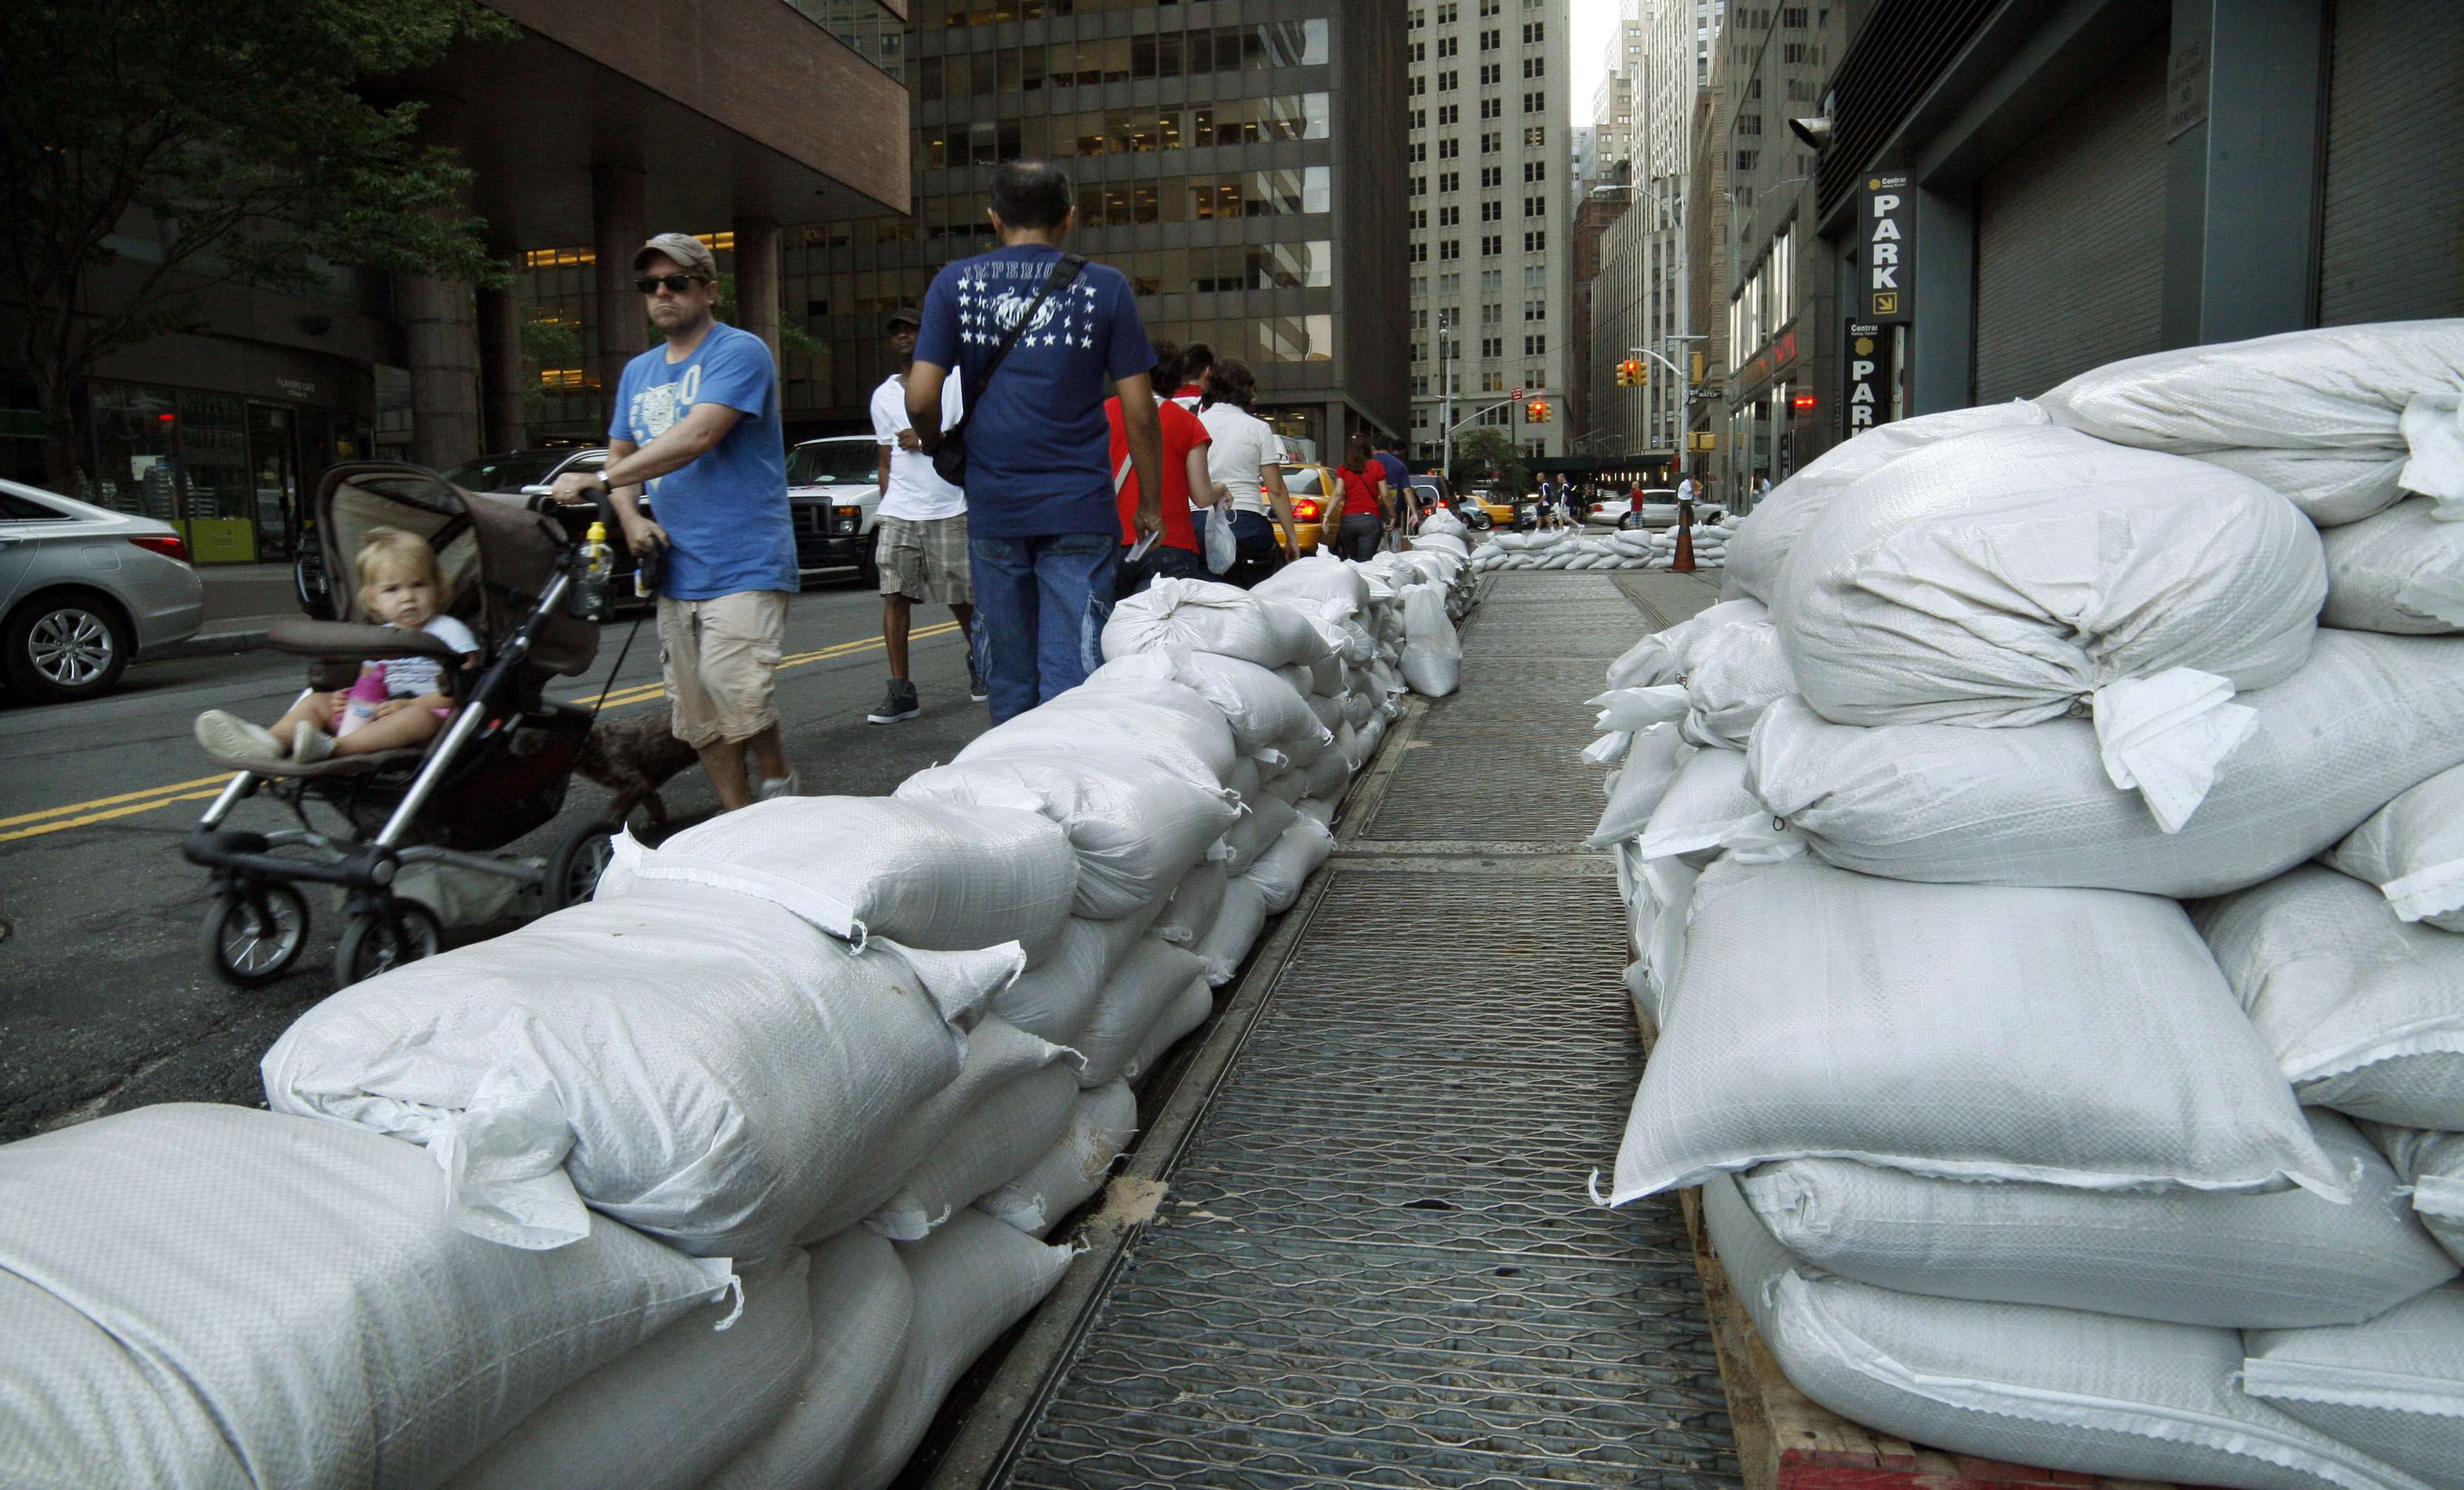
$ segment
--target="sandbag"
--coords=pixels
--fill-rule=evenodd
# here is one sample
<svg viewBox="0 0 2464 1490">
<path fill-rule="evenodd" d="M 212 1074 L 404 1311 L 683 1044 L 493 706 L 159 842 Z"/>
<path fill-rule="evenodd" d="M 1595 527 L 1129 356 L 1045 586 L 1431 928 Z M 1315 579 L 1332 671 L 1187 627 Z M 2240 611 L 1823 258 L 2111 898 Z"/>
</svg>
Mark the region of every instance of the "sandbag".
<svg viewBox="0 0 2464 1490">
<path fill-rule="evenodd" d="M 1255 593 L 1214 581 L 1169 579 L 1156 581 L 1139 594 L 1117 603 L 1102 633 L 1102 649 L 1107 661 L 1133 652 L 1173 646 L 1240 658 L 1269 668 L 1313 666 L 1329 658 L 1329 646 L 1301 610 Z"/>
<path fill-rule="evenodd" d="M 1163 941 L 1187 947 L 1197 942 L 1212 925 L 1221 907 L 1230 875 L 1222 863 L 1207 863 L 1195 867 L 1184 876 L 1155 925 L 1154 931 Z"/>
<path fill-rule="evenodd" d="M 1220 711 L 1194 690 L 1172 681 L 1129 686 L 1113 684 L 1098 688 L 1082 685 L 976 737 L 955 757 L 958 762 L 1069 751 L 1093 734 L 1111 746 L 1124 747 L 1205 788 L 1224 786 L 1237 757 L 1232 733 Z"/>
<path fill-rule="evenodd" d="M 1800 536 L 1817 519 L 1839 492 L 1907 454 L 1937 443 L 1986 430 L 2047 425 L 2046 412 L 2024 401 L 1932 413 L 1888 423 L 1837 445 L 1762 496 L 1728 539 L 1722 600 L 1727 603 L 1748 598 L 1770 603 L 1780 594 L 1782 567 Z"/>
<path fill-rule="evenodd" d="M 1896 1293 L 1823 1273 L 1791 1258 L 1761 1225 L 1727 1175 L 1704 1185 L 1704 1220 L 1737 1296 L 1790 1382 L 1815 1402 L 1856 1422 L 1950 1453 L 2101 1477 L 2252 1490 L 2424 1490 L 2430 1488 L 2239 1391 L 2241 1337 L 2236 1331 L 2028 1304 L 1987 1304 Z"/>
<path fill-rule="evenodd" d="M 1174 1046 L 1204 1023 L 1214 1007 L 1209 984 L 1202 974 L 1195 977 L 1165 1006 L 1142 1038 L 1134 1055 L 1122 1070 L 1125 1081 L 1142 1085 Z"/>
<path fill-rule="evenodd" d="M 906 1348 L 889 1391 L 861 1426 L 836 1482 L 846 1490 L 881 1490 L 895 1478 L 932 1422 L 949 1390 L 969 1365 L 1048 1294 L 1072 1258 L 1068 1247 L 1048 1246 L 979 1211 L 968 1208 L 924 1240 L 901 1248 L 913 1288 L 914 1311 Z"/>
<path fill-rule="evenodd" d="M 1233 980 L 1263 929 L 1267 910 L 1264 892 L 1254 879 L 1244 876 L 1229 881 L 1214 923 L 1191 949 L 1202 964 L 1208 984 L 1219 989 Z"/>
<path fill-rule="evenodd" d="M 1710 749 L 1695 751 L 1683 764 L 1651 817 L 1638 846 L 1644 859 L 1697 855 L 1698 867 L 1716 852 L 1723 839 L 1744 818 L 1759 815 L 1762 807 L 1748 784 L 1747 756 L 1738 751 Z"/>
<path fill-rule="evenodd" d="M 1226 790 L 1232 793 L 1236 800 L 1243 802 L 1252 800 L 1262 792 L 1265 774 L 1262 765 L 1254 756 L 1243 756 L 1235 765 L 1225 783 Z"/>
<path fill-rule="evenodd" d="M 1586 844 L 1599 849 L 1639 837 L 1647 830 L 1651 817 L 1697 749 L 1682 739 L 1676 728 L 1663 725 L 1636 734 L 1600 820 Z"/>
<path fill-rule="evenodd" d="M 1769 618 L 1763 603 L 1749 599 L 1732 599 L 1720 602 L 1690 618 L 1645 636 L 1609 667 L 1605 679 L 1612 689 L 1648 687 L 1679 683 L 1683 680 L 1687 650 L 1696 639 L 1727 626 Z"/>
<path fill-rule="evenodd" d="M 1221 866 L 1226 874 L 1236 875 L 1245 872 L 1291 823 L 1296 813 L 1294 805 L 1273 797 L 1264 797 L 1235 822 L 1223 839 L 1231 854 Z"/>
<path fill-rule="evenodd" d="M 1331 800 L 1340 800 L 1349 784 L 1353 774 L 1350 758 L 1337 749 L 1330 748 L 1303 777 L 1301 796 Z"/>
<path fill-rule="evenodd" d="M 1430 698 L 1451 695 L 1459 686 L 1462 650 L 1453 624 L 1446 614 L 1443 599 L 1436 588 L 1424 584 L 1406 587 L 1402 598 L 1406 621 L 1406 640 L 1398 662 L 1403 678 L 1415 691 Z"/>
<path fill-rule="evenodd" d="M 2118 892 L 1917 885 L 1858 876 L 1799 856 L 1756 866 L 1723 858 L 1694 887 L 1684 965 L 1632 1109 L 1610 1199 L 1616 1205 L 1723 1172 L 1790 1158 L 1835 1157 L 1942 1178 L 2035 1182 L 2092 1191 L 2147 1187 L 2267 1192 L 2295 1182 L 2342 1200 L 2351 1192 L 2312 1137 L 2281 1077 L 2178 904 Z"/>
<path fill-rule="evenodd" d="M 349 1126 L 221 1106 L 173 1104 L 121 1112 L 0 1149 L 0 1466 L 11 1483 L 252 1490 L 258 1485 L 438 1486 L 561 1390 L 682 1321 L 706 1331 L 726 1318 L 727 1264 L 686 1257 L 612 1222 L 573 1246 L 539 1253 L 492 1245 L 439 1224 L 444 1180 L 413 1148 Z"/>
<path fill-rule="evenodd" d="M 1071 1045 L 1091 1019 L 1104 983 L 1148 931 L 1155 907 L 1126 917 L 1104 922 L 1071 917 L 1054 955 L 1024 973 L 991 997 L 991 1012 L 1023 1031 L 1058 1044 Z"/>
<path fill-rule="evenodd" d="M 1285 564 L 1251 587 L 1250 593 L 1307 607 L 1327 601 L 1340 602 L 1354 615 L 1370 604 L 1370 584 L 1359 569 L 1325 551 Z"/>
<path fill-rule="evenodd" d="M 2464 523 L 2439 519 L 2437 503 L 2415 497 L 2373 516 L 2327 530 L 2322 536 L 2328 588 L 2321 622 L 2329 626 L 2394 633 L 2433 634 L 2464 631 Z"/>
<path fill-rule="evenodd" d="M 1031 804 L 1063 827 L 1079 858 L 1074 913 L 1095 919 L 1122 918 L 1157 901 L 1227 828 L 1237 814 L 1227 793 L 1198 783 L 1090 734 L 1070 750 L 1021 752 L 931 768 L 910 777 L 896 790 L 897 799 L 989 806 Z"/>
<path fill-rule="evenodd" d="M 809 1258 L 803 1249 L 790 1248 L 742 1268 L 743 1312 L 725 1332 L 692 1315 L 672 1324 L 647 1343 L 559 1391 L 450 1482 L 454 1490 L 692 1490 L 779 1421 L 796 1395 L 815 1348 L 808 1287 Z"/>
<path fill-rule="evenodd" d="M 2349 1121 L 2310 1108 L 2311 1131 L 2336 1171 L 2358 1179 L 2354 1202 L 2341 1206 L 2300 1189 L 2257 1195 L 2191 1192 L 2095 1192 L 2029 1183 L 1980 1184 L 1936 1179 L 1835 1159 L 1796 1160 L 1760 1168 L 1739 1177 L 1740 1190 L 1773 1238 L 1798 1258 L 1844 1278 L 1898 1291 L 1995 1303 L 2035 1304 L 2186 1324 L 2231 1327 L 2299 1327 L 2360 1322 L 2450 1281 L 2457 1267 L 2415 1220 L 2393 1170 Z"/>
<path fill-rule="evenodd" d="M 420 960 L 340 991 L 302 1015 L 262 1059 L 267 1102 L 276 1111 L 337 1119 L 423 1145 L 448 1176 L 452 1224 L 509 1246 L 556 1247 L 588 1234 L 587 1206 L 701 1256 L 759 1257 L 797 1241 L 811 1217 L 856 1181 L 868 1144 L 958 1074 L 963 1046 L 941 1005 L 983 999 L 1019 971 L 1018 952 L 909 953 L 877 936 L 861 951 L 825 935 L 769 902 L 686 884 L 649 883 L 619 900 L 570 908 L 494 940 Z"/>
<path fill-rule="evenodd" d="M 809 1250 L 808 1305 L 811 1324 L 811 1353 L 784 1416 L 706 1482 L 706 1490 L 827 1490 L 858 1433 L 887 1394 L 900 1362 L 914 1311 L 913 1290 L 896 1246 L 858 1226 Z"/>
<path fill-rule="evenodd" d="M 1118 1080 L 1080 1093 L 1063 1134 L 1030 1168 L 975 1201 L 976 1207 L 1032 1237 L 1045 1238 L 1061 1220 L 1101 1189 L 1113 1162 L 1125 1151 L 1137 1130 L 1137 1104 L 1126 1081 Z"/>
<path fill-rule="evenodd" d="M 2404 789 L 2464 760 L 2464 649 L 2445 641 L 2322 629 L 2308 663 L 2293 679 L 2238 700 L 2255 711 L 2255 727 L 2225 761 L 2205 800 L 2179 833 L 2166 834 L 2134 795 L 2115 788 L 2101 763 L 2093 727 L 2083 719 L 2054 720 L 2021 729 L 1983 731 L 1937 724 L 1859 728 L 1828 724 L 1799 700 L 1781 700 L 1765 714 L 1748 750 L 1753 790 L 1828 862 L 1899 879 L 2103 887 L 2187 897 L 2222 893 L 2269 878 L 2330 846 Z"/>
<path fill-rule="evenodd" d="M 2244 1340 L 2243 1386 L 2248 1392 L 2322 1433 L 2436 1486 L 2464 1485 L 2464 1284 L 2450 1283 L 2365 1323 L 2313 1329 L 2253 1331 Z"/>
<path fill-rule="evenodd" d="M 1748 622 L 1708 631 L 1690 646 L 1687 656 L 1685 734 L 1697 744 L 1743 752 L 1760 716 L 1777 700 L 1798 692 L 1798 685 L 1776 627 L 1766 622 Z"/>
<path fill-rule="evenodd" d="M 1078 1091 L 1076 1073 L 1067 1063 L 1057 1063 L 1027 1074 L 992 1092 L 949 1128 L 903 1181 L 889 1201 L 867 1216 L 864 1224 L 878 1235 L 898 1241 L 919 1240 L 958 1208 L 972 1203 L 1049 1148 L 1065 1128 Z"/>
<path fill-rule="evenodd" d="M 2195 921 L 2257 1030 L 2303 1102 L 2399 1127 L 2464 1130 L 2464 940 L 2398 919 L 2369 885 L 2322 866 L 2303 865 L 2270 882 L 2197 907 Z"/>
<path fill-rule="evenodd" d="M 2464 393 L 2464 319 L 2427 319 L 2322 328 L 2156 353 L 2106 364 L 2073 378 L 2034 401 L 2054 423 L 2120 444 L 2189 456 L 2248 475 L 2290 498 L 2321 527 L 2359 520 L 2396 503 L 2407 491 L 2448 499 L 2464 498 L 2464 441 L 2459 441 L 2457 398 Z"/>
<path fill-rule="evenodd" d="M 1308 878 L 1332 852 L 1332 835 L 1327 827 L 1309 818 L 1297 818 L 1243 877 L 1258 887 L 1269 913 L 1281 913 L 1295 902 Z"/>
<path fill-rule="evenodd" d="M 2464 1133 L 2412 1129 L 2363 1121 L 2357 1125 L 2384 1154 L 2402 1185 L 2410 1190 L 2414 1215 L 2451 1257 L 2464 1263 Z"/>
<path fill-rule="evenodd" d="M 1276 673 L 1252 662 L 1182 647 L 1163 647 L 1106 662 L 1088 681 L 1141 687 L 1154 682 L 1172 682 L 1196 691 L 1223 715 L 1238 750 L 1245 755 L 1319 735 L 1319 727 L 1303 695 Z"/>
<path fill-rule="evenodd" d="M 1336 734 L 1347 721 L 1343 700 L 1335 697 L 1312 694 L 1308 701 L 1313 716 L 1322 727 L 1331 734 Z"/>
<path fill-rule="evenodd" d="M 1076 1077 L 1081 1087 L 1099 1086 L 1125 1074 L 1135 1061 L 1149 1030 L 1191 981 L 1204 976 L 1206 965 L 1201 953 L 1151 937 L 1139 942 L 1105 986 L 1094 1015 L 1075 1044 L 1085 1063 Z"/>
<path fill-rule="evenodd" d="M 667 881 L 701 884 L 770 900 L 833 935 L 855 938 L 876 933 L 911 947 L 963 951 L 1017 940 L 1036 958 L 1049 951 L 1068 914 L 1077 872 L 1066 837 L 1033 812 L 858 797 L 788 797 L 726 813 L 669 838 L 655 849 L 634 846 L 628 833 L 619 837 L 619 858 L 600 883 L 596 899 L 616 900 L 637 884 Z"/>
<path fill-rule="evenodd" d="M 2255 482 L 2178 457 L 2105 444 L 2065 428 L 2035 427 L 1983 431 L 1914 451 L 1838 493 L 1800 537 L 1784 569 L 1772 618 L 1808 705 L 1833 723 L 2023 726 L 2086 708 L 2115 785 L 2140 788 L 2161 822 L 2188 817 L 2251 720 L 2232 695 L 2284 680 L 2305 660 L 2326 584 L 2318 531 L 2290 504 Z"/>
<path fill-rule="evenodd" d="M 2402 792 L 2321 857 L 2324 864 L 2378 887 L 2399 918 L 2453 932 L 2464 932 L 2464 767 L 2452 767 Z"/>
</svg>

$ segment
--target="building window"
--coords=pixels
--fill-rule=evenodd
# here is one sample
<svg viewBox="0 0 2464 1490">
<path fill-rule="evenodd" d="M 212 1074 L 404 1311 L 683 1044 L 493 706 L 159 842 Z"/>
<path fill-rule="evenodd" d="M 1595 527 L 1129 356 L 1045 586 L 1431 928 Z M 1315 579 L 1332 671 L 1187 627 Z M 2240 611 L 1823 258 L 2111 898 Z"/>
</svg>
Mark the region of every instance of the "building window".
<svg viewBox="0 0 2464 1490">
<path fill-rule="evenodd" d="M 1461 222 L 1461 209 L 1459 206 L 1448 206 L 1440 208 L 1439 226 L 1442 228 L 1460 227 Z"/>
<path fill-rule="evenodd" d="M 1460 239 L 1446 239 L 1440 242 L 1440 257 L 1441 261 L 1449 261 L 1459 259 L 1461 255 Z"/>
<path fill-rule="evenodd" d="M 1528 184 L 1545 182 L 1547 178 L 1547 163 L 1545 159 L 1526 162 L 1524 168 L 1524 181 Z"/>
<path fill-rule="evenodd" d="M 1547 243 L 1547 234 L 1545 230 L 1527 231 L 1525 235 L 1525 252 L 1546 252 Z"/>
<path fill-rule="evenodd" d="M 1742 174 L 1755 171 L 1758 158 L 1758 151 L 1749 149 L 1742 149 L 1736 152 L 1736 163 L 1735 169 Z"/>
<path fill-rule="evenodd" d="M 1545 334 L 1529 335 L 1525 337 L 1525 356 L 1529 357 L 1547 356 L 1547 338 Z"/>
<path fill-rule="evenodd" d="M 1447 70 L 1437 75 L 1437 87 L 1439 92 L 1452 92 L 1459 84 L 1459 73 L 1454 70 Z"/>
<path fill-rule="evenodd" d="M 1502 133 L 1485 133 L 1481 138 L 1481 148 L 1484 155 L 1502 152 Z"/>
<path fill-rule="evenodd" d="M 1547 216 L 1546 196 L 1527 196 L 1524 200 L 1524 217 L 1534 218 Z"/>
<path fill-rule="evenodd" d="M 1547 94 L 1543 91 L 1525 93 L 1523 112 L 1527 114 L 1545 113 L 1547 108 Z"/>
<path fill-rule="evenodd" d="M 1441 127 L 1459 124 L 1461 117 L 1461 106 L 1457 104 L 1441 105 L 1438 111 L 1438 123 Z"/>
<path fill-rule="evenodd" d="M 1460 172 L 1448 171 L 1441 174 L 1439 178 L 1439 188 L 1441 193 L 1452 193 L 1461 190 Z"/>
<path fill-rule="evenodd" d="M 1483 53 L 1498 50 L 1502 47 L 1502 33 L 1497 30 L 1486 30 L 1482 32 L 1480 41 L 1480 49 Z"/>
<path fill-rule="evenodd" d="M 1484 99 L 1480 104 L 1479 118 L 1485 121 L 1502 118 L 1503 100 L 1499 99 Z"/>
<path fill-rule="evenodd" d="M 1480 71 L 1480 83 L 1483 87 L 1495 85 L 1502 81 L 1502 64 L 1484 64 Z"/>
<path fill-rule="evenodd" d="M 1441 160 L 1457 158 L 1460 154 L 1460 140 L 1450 138 L 1439 142 L 1438 155 Z"/>
<path fill-rule="evenodd" d="M 1504 308 L 1502 304 L 1494 303 L 1484 303 L 1481 307 L 1481 324 L 1485 327 L 1502 326 L 1504 318 Z"/>
<path fill-rule="evenodd" d="M 1545 41 L 1545 22 L 1526 22 L 1522 28 L 1524 44 L 1529 45 L 1538 44 Z"/>
<path fill-rule="evenodd" d="M 1547 318 L 1545 301 L 1537 300 L 1526 300 L 1524 311 L 1524 318 L 1527 322 L 1545 321 Z"/>
<path fill-rule="evenodd" d="M 1545 70 L 1546 56 L 1529 56 L 1524 59 L 1523 76 L 1527 80 L 1544 78 L 1546 75 Z"/>
<path fill-rule="evenodd" d="M 1547 126 L 1527 126 L 1524 133 L 1524 143 L 1526 147 L 1545 147 L 1547 141 Z"/>
<path fill-rule="evenodd" d="M 1501 255 L 1503 252 L 1503 235 L 1485 235 L 1482 239 L 1482 254 L 1485 257 L 1493 257 Z"/>
<path fill-rule="evenodd" d="M 1502 186 L 1503 170 L 1498 166 L 1483 167 L 1481 174 L 1481 186 L 1485 188 L 1494 188 Z"/>
<path fill-rule="evenodd" d="M 1484 291 L 1496 291 L 1502 289 L 1502 270 L 1491 269 L 1482 271 L 1480 276 L 1480 288 Z"/>
<path fill-rule="evenodd" d="M 1482 203 L 1480 219 L 1484 224 L 1502 220 L 1503 211 L 1502 203 L 1491 201 Z"/>
<path fill-rule="evenodd" d="M 1487 360 L 1494 360 L 1503 356 L 1504 338 L 1484 338 L 1481 341 L 1481 356 Z"/>
</svg>

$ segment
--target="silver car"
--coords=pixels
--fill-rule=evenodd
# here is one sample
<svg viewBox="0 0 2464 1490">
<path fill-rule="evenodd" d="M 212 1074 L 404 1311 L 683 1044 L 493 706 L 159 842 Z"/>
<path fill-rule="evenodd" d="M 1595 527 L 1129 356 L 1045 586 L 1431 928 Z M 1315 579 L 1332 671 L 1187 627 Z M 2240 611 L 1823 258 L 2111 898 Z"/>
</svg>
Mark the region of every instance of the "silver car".
<svg viewBox="0 0 2464 1490">
<path fill-rule="evenodd" d="M 136 655 L 192 636 L 202 623 L 203 588 L 179 534 L 166 522 L 105 509 L 22 484 L 0 480 L 0 679 L 23 698 L 66 702 L 109 690 Z"/>
</svg>

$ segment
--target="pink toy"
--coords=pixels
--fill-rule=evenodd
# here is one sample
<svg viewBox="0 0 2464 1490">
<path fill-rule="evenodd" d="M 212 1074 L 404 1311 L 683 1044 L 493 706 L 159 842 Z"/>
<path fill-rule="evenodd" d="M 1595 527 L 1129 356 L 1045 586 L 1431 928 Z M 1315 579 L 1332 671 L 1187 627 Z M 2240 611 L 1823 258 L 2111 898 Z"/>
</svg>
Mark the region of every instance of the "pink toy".
<svg viewBox="0 0 2464 1490">
<path fill-rule="evenodd" d="M 385 666 L 381 663 L 367 663 L 348 691 L 347 703 L 338 719 L 334 733 L 337 739 L 346 736 L 371 720 L 375 710 L 387 696 Z"/>
</svg>

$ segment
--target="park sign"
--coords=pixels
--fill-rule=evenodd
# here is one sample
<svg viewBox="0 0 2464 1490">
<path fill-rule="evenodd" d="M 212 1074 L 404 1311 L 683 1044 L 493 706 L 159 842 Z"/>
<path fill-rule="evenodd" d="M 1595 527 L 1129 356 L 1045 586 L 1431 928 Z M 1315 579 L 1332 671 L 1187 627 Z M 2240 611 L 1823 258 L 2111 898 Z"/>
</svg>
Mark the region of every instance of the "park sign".
<svg viewBox="0 0 2464 1490">
<path fill-rule="evenodd" d="M 1888 329 L 1878 324 L 1851 322 L 1847 325 L 1844 345 L 1846 360 L 1843 405 L 1843 438 L 1852 438 L 1891 420 L 1893 383 L 1895 376 L 1893 346 Z"/>
<path fill-rule="evenodd" d="M 1861 285 L 1858 304 L 1859 321 L 1873 324 L 1908 322 L 1913 319 L 1912 190 L 1909 173 L 1885 171 L 1866 176 L 1860 197 Z"/>
</svg>

